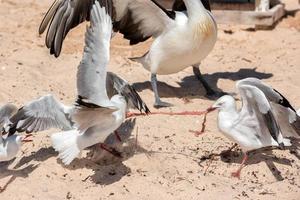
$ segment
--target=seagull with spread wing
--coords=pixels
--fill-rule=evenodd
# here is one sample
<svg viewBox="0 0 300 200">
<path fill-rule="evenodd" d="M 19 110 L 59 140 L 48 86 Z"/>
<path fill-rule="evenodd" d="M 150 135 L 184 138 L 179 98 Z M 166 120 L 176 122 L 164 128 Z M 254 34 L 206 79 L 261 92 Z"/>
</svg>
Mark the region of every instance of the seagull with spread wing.
<svg viewBox="0 0 300 200">
<path fill-rule="evenodd" d="M 123 122 L 126 116 L 126 112 L 128 108 L 133 107 L 138 109 L 142 112 L 149 113 L 149 110 L 136 91 L 124 80 L 113 73 L 106 71 L 109 60 L 109 51 L 112 28 L 111 19 L 104 8 L 96 1 L 91 10 L 91 21 L 85 36 L 85 46 L 82 60 L 78 68 L 77 75 L 77 85 L 78 97 L 74 106 L 66 106 L 59 102 L 51 95 L 44 96 L 37 100 L 31 102 L 22 108 L 10 119 L 12 123 L 11 127 L 9 131 L 12 134 L 17 131 L 35 132 L 47 129 L 53 127 L 63 129 L 63 132 L 56 133 L 51 136 L 53 147 L 59 152 L 59 156 L 66 165 L 70 164 L 74 158 L 78 156 L 81 150 L 98 143 L 103 143 L 109 134 L 113 133 Z"/>
<path fill-rule="evenodd" d="M 201 82 L 205 88 L 209 97 L 218 97 L 224 94 L 212 89 L 203 77 L 199 69 L 199 64 L 211 51 L 216 43 L 217 35 L 217 25 L 210 11 L 209 0 L 176 0 L 172 10 L 167 10 L 154 0 L 95 0 L 99 3 L 105 5 L 110 12 L 113 20 L 113 29 L 124 35 L 124 38 L 129 40 L 131 45 L 144 41 L 153 36 L 154 40 L 147 53 L 140 57 L 131 59 L 142 64 L 144 68 L 151 72 L 151 82 L 155 97 L 154 107 L 160 107 L 171 106 L 171 104 L 161 101 L 157 87 L 157 75 L 166 75 L 176 73 L 183 70 L 189 66 L 193 66 L 194 73 Z M 69 31 L 85 20 L 90 20 L 90 11 L 93 0 L 55 0 L 43 19 L 38 32 L 41 34 L 48 28 L 46 39 L 46 46 L 50 49 L 50 53 L 59 56 L 62 46 L 63 41 Z"/>
<path fill-rule="evenodd" d="M 280 128 L 283 121 L 279 120 L 274 113 L 274 109 L 268 99 L 268 95 L 265 95 L 266 90 L 261 90 L 262 86 L 258 87 L 254 84 L 248 84 L 250 79 L 246 80 L 237 81 L 236 86 L 241 96 L 242 102 L 242 107 L 238 112 L 235 100 L 232 96 L 226 95 L 220 98 L 213 104 L 212 109 L 219 109 L 218 120 L 218 126 L 225 136 L 239 145 L 244 153 L 244 157 L 240 167 L 236 172 L 232 173 L 233 176 L 240 177 L 240 173 L 244 165 L 248 158 L 248 152 L 265 147 L 271 147 L 273 146 L 281 148 L 285 146 L 290 146 L 291 144 L 289 139 L 284 138 L 284 135 Z"/>
</svg>

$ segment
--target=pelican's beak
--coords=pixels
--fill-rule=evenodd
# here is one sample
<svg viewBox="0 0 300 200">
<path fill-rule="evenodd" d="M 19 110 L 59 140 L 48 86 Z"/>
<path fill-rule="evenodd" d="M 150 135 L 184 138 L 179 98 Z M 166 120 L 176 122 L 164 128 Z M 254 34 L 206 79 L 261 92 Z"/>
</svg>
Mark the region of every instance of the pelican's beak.
<svg viewBox="0 0 300 200">
<path fill-rule="evenodd" d="M 25 136 L 22 140 L 22 142 L 27 143 L 25 142 L 30 142 L 34 141 L 31 139 L 27 139 L 32 136 L 32 134 L 29 134 L 25 135 Z"/>
</svg>

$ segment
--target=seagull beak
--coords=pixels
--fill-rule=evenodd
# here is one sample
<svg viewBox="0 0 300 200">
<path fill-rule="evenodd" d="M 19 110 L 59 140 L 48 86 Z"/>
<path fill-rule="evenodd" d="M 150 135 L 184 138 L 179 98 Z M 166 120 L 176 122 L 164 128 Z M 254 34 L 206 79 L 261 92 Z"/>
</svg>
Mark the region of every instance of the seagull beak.
<svg viewBox="0 0 300 200">
<path fill-rule="evenodd" d="M 22 142 L 26 143 L 27 142 L 31 142 L 34 140 L 30 139 L 27 139 L 33 135 L 31 134 L 27 134 L 22 140 Z"/>
</svg>

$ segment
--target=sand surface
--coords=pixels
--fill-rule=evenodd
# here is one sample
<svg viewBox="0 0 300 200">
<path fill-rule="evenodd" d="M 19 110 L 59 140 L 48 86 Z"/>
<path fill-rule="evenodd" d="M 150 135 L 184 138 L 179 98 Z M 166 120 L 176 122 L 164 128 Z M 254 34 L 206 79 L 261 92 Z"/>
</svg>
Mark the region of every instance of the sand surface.
<svg viewBox="0 0 300 200">
<path fill-rule="evenodd" d="M 212 199 L 300 199 L 300 162 L 295 155 L 290 154 L 289 150 L 268 152 L 252 156 L 242 173 L 240 180 L 231 177 L 231 172 L 236 170 L 242 158 L 240 150 L 236 149 L 228 155 L 208 160 L 200 160 L 203 156 L 224 151 L 233 144 L 220 133 L 216 125 L 216 113 L 212 113 L 207 120 L 207 129 L 204 135 L 195 137 L 188 129 L 200 129 L 202 117 L 188 116 L 153 116 L 137 118 L 129 141 L 125 160 L 108 165 L 97 165 L 84 158 L 77 159 L 68 167 L 64 167 L 57 158 L 57 153 L 52 149 L 49 137 L 55 130 L 34 134 L 34 142 L 25 144 L 15 160 L 0 164 L 0 187 L 4 187 L 4 191 L 0 194 L 0 199 L 13 200 L 24 199 L 89 199 Z M 76 96 L 76 85 L 75 78 L 77 66 L 81 58 L 83 39 L 85 24 L 70 33 L 66 39 L 61 56 L 57 59 L 49 55 L 44 45 L 44 36 L 39 36 L 37 32 L 39 23 L 52 1 L 48 0 L 0 0 L 0 103 L 13 102 L 19 106 L 34 98 L 51 93 L 66 104 L 71 104 Z M 291 12 L 295 16 L 290 15 L 282 20 L 275 29 L 268 31 L 248 31 L 245 27 L 220 25 L 217 44 L 209 56 L 203 61 L 201 69 L 207 79 L 215 88 L 228 92 L 235 92 L 235 81 L 251 76 L 261 79 L 286 95 L 295 107 L 300 107 L 300 14 Z M 204 89 L 192 74 L 192 69 L 188 68 L 182 72 L 168 76 L 159 76 L 159 91 L 164 100 L 175 105 L 171 108 L 161 109 L 165 111 L 204 110 L 214 102 L 205 98 Z M 111 50 L 111 59 L 109 69 L 125 78 L 132 83 L 152 110 L 153 96 L 149 80 L 150 74 L 139 65 L 129 61 L 127 57 L 143 55 L 152 41 L 132 47 L 118 34 L 112 41 Z M 292 10 L 299 9 L 298 1 L 286 0 L 287 7 Z M 137 146 L 134 140 L 138 133 Z"/>
</svg>

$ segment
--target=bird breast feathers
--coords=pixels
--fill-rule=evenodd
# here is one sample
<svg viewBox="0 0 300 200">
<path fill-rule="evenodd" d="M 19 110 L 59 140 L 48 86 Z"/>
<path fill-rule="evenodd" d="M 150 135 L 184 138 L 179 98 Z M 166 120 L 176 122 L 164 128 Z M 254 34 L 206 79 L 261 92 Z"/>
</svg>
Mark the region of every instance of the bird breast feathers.
<svg viewBox="0 0 300 200">
<path fill-rule="evenodd" d="M 213 21 L 210 17 L 210 16 L 205 15 L 205 17 L 204 17 L 194 25 L 193 30 L 193 34 L 194 40 L 203 40 L 208 37 L 211 36 L 215 35 L 215 25 Z"/>
</svg>

